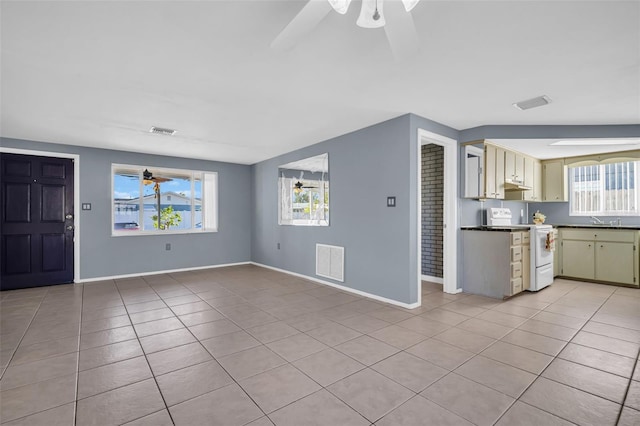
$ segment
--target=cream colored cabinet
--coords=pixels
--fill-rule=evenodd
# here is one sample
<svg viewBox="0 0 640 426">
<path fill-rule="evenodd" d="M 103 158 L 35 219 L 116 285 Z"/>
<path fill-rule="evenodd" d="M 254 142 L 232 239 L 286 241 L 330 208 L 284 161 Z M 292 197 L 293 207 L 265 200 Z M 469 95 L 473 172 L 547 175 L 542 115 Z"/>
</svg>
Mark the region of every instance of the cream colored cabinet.
<svg viewBox="0 0 640 426">
<path fill-rule="evenodd" d="M 540 161 L 531 157 L 524 156 L 506 151 L 505 156 L 505 169 L 506 179 L 509 180 L 512 175 L 522 182 L 526 186 L 533 188 L 525 191 L 517 190 L 506 191 L 505 195 L 505 199 L 512 200 L 539 202 L 543 199 L 541 198 L 542 186 L 542 181 L 541 177 L 542 171 Z M 513 168 L 513 173 L 509 173 L 510 166 Z M 522 164 L 522 169 L 515 166 Z"/>
<path fill-rule="evenodd" d="M 568 192 L 566 167 L 563 159 L 558 160 L 542 161 L 542 178 L 543 196 L 542 201 L 549 202 L 564 202 L 568 201 Z"/>
<path fill-rule="evenodd" d="M 597 242 L 595 248 L 595 280 L 614 282 L 626 284 L 635 284 L 634 267 L 634 262 L 635 254 L 634 245 L 629 243 L 607 242 Z"/>
<path fill-rule="evenodd" d="M 484 198 L 489 198 L 504 199 L 505 195 L 504 188 L 504 184 L 505 150 L 490 144 L 485 144 L 485 159 L 484 182 L 485 194 Z"/>
<path fill-rule="evenodd" d="M 638 286 L 638 279 L 639 257 L 636 249 L 638 244 L 638 231 L 632 230 L 621 230 L 584 228 L 586 229 L 561 229 L 561 269 L 560 274 L 567 277 Z"/>
<path fill-rule="evenodd" d="M 523 182 L 525 178 L 525 174 L 524 157 L 520 154 L 513 151 L 505 150 L 505 180 L 510 181 Z"/>
<path fill-rule="evenodd" d="M 534 160 L 533 165 L 533 181 L 532 185 L 531 197 L 530 201 L 540 202 L 542 199 L 542 163 L 538 160 Z"/>
<path fill-rule="evenodd" d="M 574 278 L 591 279 L 595 279 L 595 262 L 594 241 L 567 240 L 563 238 L 562 245 L 562 264 L 561 275 Z"/>
</svg>

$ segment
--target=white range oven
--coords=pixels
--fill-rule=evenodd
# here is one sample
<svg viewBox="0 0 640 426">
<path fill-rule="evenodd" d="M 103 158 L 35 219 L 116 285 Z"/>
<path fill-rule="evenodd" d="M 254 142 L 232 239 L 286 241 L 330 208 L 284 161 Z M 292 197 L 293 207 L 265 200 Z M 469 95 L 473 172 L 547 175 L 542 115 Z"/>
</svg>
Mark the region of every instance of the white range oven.
<svg viewBox="0 0 640 426">
<path fill-rule="evenodd" d="M 529 291 L 537 291 L 549 285 L 553 282 L 553 266 L 554 260 L 553 243 L 553 227 L 550 225 L 530 225 L 531 278 Z"/>
<path fill-rule="evenodd" d="M 554 245 L 553 239 L 554 237 L 552 225 L 518 224 L 512 224 L 512 214 L 509 208 L 491 208 L 488 212 L 488 225 L 492 227 L 504 227 L 529 229 L 530 233 L 530 286 L 528 291 L 538 291 L 550 285 L 553 281 Z"/>
</svg>

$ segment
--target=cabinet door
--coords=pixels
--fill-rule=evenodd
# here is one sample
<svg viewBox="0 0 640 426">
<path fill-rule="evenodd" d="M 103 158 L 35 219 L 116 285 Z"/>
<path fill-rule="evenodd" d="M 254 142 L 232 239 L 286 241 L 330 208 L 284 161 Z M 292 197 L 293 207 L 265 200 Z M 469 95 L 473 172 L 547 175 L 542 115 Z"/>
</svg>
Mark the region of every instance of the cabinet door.
<svg viewBox="0 0 640 426">
<path fill-rule="evenodd" d="M 510 151 L 504 151 L 505 164 L 504 173 L 506 180 L 516 180 L 516 159 L 517 153 Z"/>
<path fill-rule="evenodd" d="M 524 166 L 524 177 L 523 181 L 525 186 L 528 186 L 532 188 L 532 190 L 524 191 L 524 195 L 523 199 L 526 201 L 535 201 L 534 196 L 534 192 L 535 188 L 534 183 L 534 159 L 529 157 L 524 157 L 523 162 Z"/>
<path fill-rule="evenodd" d="M 542 165 L 540 161 L 534 159 L 533 168 L 533 184 L 531 185 L 533 188 L 532 201 L 538 201 L 538 202 L 542 200 Z"/>
<path fill-rule="evenodd" d="M 495 178 L 495 198 L 501 199 L 505 199 L 505 190 L 504 186 L 505 180 L 505 150 L 500 148 L 496 148 Z"/>
<path fill-rule="evenodd" d="M 576 278 L 591 279 L 595 279 L 595 269 L 594 242 L 590 241 L 585 241 L 567 240 L 563 239 L 562 252 L 562 270 L 561 275 Z"/>
<path fill-rule="evenodd" d="M 634 247 L 632 243 L 600 242 L 596 243 L 596 251 L 595 278 L 598 280 L 629 284 L 635 284 L 634 257 Z"/>
<path fill-rule="evenodd" d="M 525 160 L 524 156 L 516 153 L 514 157 L 514 175 L 515 175 L 514 179 L 518 181 L 525 181 Z"/>
<path fill-rule="evenodd" d="M 485 168 L 484 172 L 485 182 L 484 188 L 485 192 L 485 198 L 496 198 L 496 183 L 495 179 L 496 173 L 496 152 L 497 148 L 495 146 L 486 144 L 485 147 Z"/>
<path fill-rule="evenodd" d="M 565 168 L 564 163 L 561 159 L 557 161 L 551 161 L 543 163 L 543 201 L 567 201 L 566 196 L 566 185 L 567 179 L 565 175 Z"/>
</svg>

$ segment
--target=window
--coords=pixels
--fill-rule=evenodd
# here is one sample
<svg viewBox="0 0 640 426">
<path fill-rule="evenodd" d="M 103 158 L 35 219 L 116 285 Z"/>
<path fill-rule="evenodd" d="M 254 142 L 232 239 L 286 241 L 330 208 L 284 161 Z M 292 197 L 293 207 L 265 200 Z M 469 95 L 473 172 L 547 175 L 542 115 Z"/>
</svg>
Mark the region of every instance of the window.
<svg viewBox="0 0 640 426">
<path fill-rule="evenodd" d="M 199 232 L 217 232 L 217 173 L 197 171 L 114 164 L 112 168 L 112 182 L 113 186 L 112 199 L 113 212 L 112 219 L 112 235 L 138 235 Z"/>
<path fill-rule="evenodd" d="M 614 163 L 573 167 L 569 169 L 570 181 L 570 215 L 601 215 L 617 216 L 628 215 L 640 215 L 638 208 L 639 191 L 636 183 L 640 165 L 640 161 L 627 161 Z"/>
</svg>

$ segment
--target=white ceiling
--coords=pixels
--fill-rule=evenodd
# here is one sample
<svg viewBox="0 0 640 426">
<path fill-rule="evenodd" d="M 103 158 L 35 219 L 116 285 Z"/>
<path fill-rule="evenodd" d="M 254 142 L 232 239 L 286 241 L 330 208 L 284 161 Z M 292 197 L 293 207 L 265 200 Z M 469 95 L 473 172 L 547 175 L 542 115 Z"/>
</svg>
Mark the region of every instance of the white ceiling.
<svg viewBox="0 0 640 426">
<path fill-rule="evenodd" d="M 412 13 L 420 40 L 420 54 L 402 62 L 394 62 L 383 29 L 369 30 L 355 26 L 360 4 L 355 0 L 346 16 L 332 12 L 289 52 L 270 50 L 269 44 L 304 5 L 305 1 L 57 1 L 1 1 L 1 136 L 250 164 L 409 112 L 461 129 L 490 124 L 640 124 L 640 1 L 421 1 Z M 511 103 L 546 94 L 554 103 L 538 109 L 519 111 Z M 148 134 L 151 125 L 177 129 L 175 137 Z"/>
</svg>

